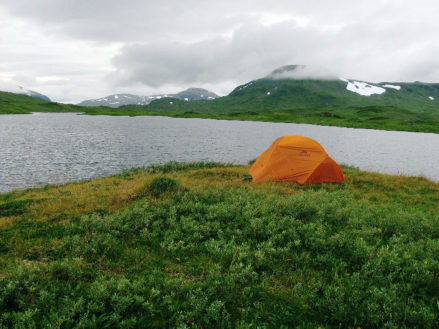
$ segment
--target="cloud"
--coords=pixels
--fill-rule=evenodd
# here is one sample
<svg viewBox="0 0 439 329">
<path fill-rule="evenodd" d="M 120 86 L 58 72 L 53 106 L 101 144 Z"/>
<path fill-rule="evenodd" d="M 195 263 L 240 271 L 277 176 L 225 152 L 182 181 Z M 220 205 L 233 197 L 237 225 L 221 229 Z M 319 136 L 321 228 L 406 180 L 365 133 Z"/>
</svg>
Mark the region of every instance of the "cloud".
<svg viewBox="0 0 439 329">
<path fill-rule="evenodd" d="M 8 81 L 6 81 L 0 80 L 0 91 L 10 92 L 15 93 L 21 94 L 24 93 L 22 88 Z"/>
<path fill-rule="evenodd" d="M 23 74 L 17 74 L 13 76 L 12 80 L 17 83 L 17 84 L 22 85 L 29 87 L 32 87 L 38 85 L 37 79 L 33 76 L 31 76 Z"/>
<path fill-rule="evenodd" d="M 270 73 L 267 77 L 274 80 L 288 79 L 299 80 L 311 79 L 312 80 L 338 80 L 338 76 L 332 72 L 325 68 L 320 67 L 316 66 L 294 65 L 295 66 L 284 66 Z"/>
<path fill-rule="evenodd" d="M 104 42 L 131 42 L 151 40 L 175 40 L 183 37 L 189 41 L 204 39 L 220 31 L 220 33 L 231 31 L 229 27 L 239 25 L 242 20 L 242 10 L 238 10 L 236 15 L 227 4 L 216 1 L 205 1 L 201 2 L 196 0 L 182 1 L 166 1 L 154 2 L 139 0 L 133 0 L 129 2 L 117 0 L 99 0 L 89 1 L 85 0 L 67 1 L 39 0 L 38 3 L 32 0 L 25 0 L 17 1 L 5 0 L 1 3 L 12 14 L 40 24 L 46 28 L 46 33 L 55 34 L 61 34 L 76 39 Z M 233 4 L 234 9 L 243 5 Z M 221 14 L 215 16 L 215 12 Z"/>
<path fill-rule="evenodd" d="M 282 65 L 299 61 L 306 64 L 312 64 L 320 47 L 324 47 L 327 42 L 325 38 L 326 33 L 300 27 L 293 20 L 267 26 L 254 22 L 249 23 L 235 30 L 230 38 L 220 38 L 188 44 L 181 42 L 168 43 L 164 42 L 149 44 L 139 44 L 123 47 L 120 52 L 113 60 L 115 71 L 107 76 L 114 85 L 126 85 L 139 83 L 156 88 L 164 84 L 171 82 L 182 85 L 230 81 L 241 82 L 262 77 L 266 75 L 276 68 Z"/>
<path fill-rule="evenodd" d="M 227 34 L 248 21 L 254 19 L 264 22 L 277 22 L 289 19 L 294 19 L 323 30 L 334 29 L 358 23 L 365 26 L 379 25 L 384 28 L 399 20 L 416 23 L 410 27 L 432 25 L 437 28 L 437 23 L 427 23 L 435 21 L 435 11 L 438 7 L 436 0 L 420 0 L 413 2 L 402 0 L 360 0 L 356 1 L 344 0 L 314 0 L 302 1 L 278 0 L 274 2 L 268 2 L 264 0 L 219 1 L 213 0 L 200 1 L 196 0 L 166 0 L 153 2 L 141 0 L 132 0 L 128 2 L 120 0 L 77 0 L 73 1 L 61 0 L 2 0 L 0 7 L 4 8 L 12 15 L 37 23 L 46 28 L 45 33 L 62 34 L 73 39 L 90 40 L 100 42 L 156 42 L 160 40 L 190 42 L 200 41 Z"/>
<path fill-rule="evenodd" d="M 165 0 L 158 2 L 134 0 L 128 2 L 119 0 L 72 1 L 62 0 L 3 0 L 0 4 L 0 63 L 0 77 L 13 77 L 34 84 L 36 78 L 38 91 L 55 100 L 80 100 L 99 97 L 122 91 L 142 94 L 178 92 L 189 87 L 204 87 L 220 94 L 226 94 L 239 84 L 265 76 L 277 68 L 289 64 L 302 64 L 322 67 L 344 77 L 373 82 L 412 81 L 439 82 L 439 47 L 436 35 L 439 23 L 435 16 L 439 8 L 439 2 L 432 0 L 407 1 L 403 0 L 358 1 L 340 0 L 329 1 L 323 0 L 296 1 L 280 0 L 273 2 L 258 0 L 231 1 Z"/>
<path fill-rule="evenodd" d="M 0 36 L 0 79 L 6 81 L 11 85 L 18 84 L 46 95 L 56 101 L 78 102 L 86 98 L 91 98 L 98 94 L 108 94 L 108 87 L 104 82 L 104 77 L 111 68 L 110 60 L 117 52 L 119 45 L 115 44 L 98 44 L 90 41 L 72 40 L 59 35 L 55 37 L 44 33 L 44 29 L 34 21 L 24 21 L 7 15 L 0 5 L 0 28 L 2 32 Z"/>
<path fill-rule="evenodd" d="M 188 86 L 196 84 L 229 82 L 229 85 L 235 85 L 266 76 L 275 69 L 288 64 L 305 64 L 308 68 L 295 71 L 293 75 L 286 73 L 293 78 L 316 77 L 328 79 L 340 76 L 374 82 L 398 80 L 405 74 L 406 79 L 415 78 L 414 72 L 404 69 L 411 67 L 410 63 L 415 63 L 422 53 L 429 54 L 421 56 L 425 67 L 435 67 L 436 57 L 432 55 L 436 46 L 430 44 L 427 49 L 417 47 L 424 41 L 413 40 L 409 52 L 402 35 L 385 42 L 375 36 L 383 32 L 377 26 L 366 27 L 361 24 L 354 25 L 338 30 L 322 30 L 312 26 L 302 26 L 294 19 L 268 25 L 255 21 L 250 21 L 236 29 L 230 37 L 221 37 L 193 43 L 173 42 L 140 43 L 122 47 L 119 54 L 113 58 L 112 63 L 115 69 L 107 78 L 111 85 L 117 87 L 140 84 L 156 89 L 170 83 Z M 424 78 L 434 79 L 428 71 L 424 69 L 424 75 L 417 71 Z M 397 32 L 404 34 L 405 28 Z"/>
</svg>

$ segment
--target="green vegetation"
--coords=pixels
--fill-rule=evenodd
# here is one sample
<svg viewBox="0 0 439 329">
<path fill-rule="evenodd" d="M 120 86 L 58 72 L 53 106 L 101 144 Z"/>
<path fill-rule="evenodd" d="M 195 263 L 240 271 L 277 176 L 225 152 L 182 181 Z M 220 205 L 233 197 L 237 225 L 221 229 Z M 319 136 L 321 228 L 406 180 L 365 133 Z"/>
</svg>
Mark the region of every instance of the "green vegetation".
<svg viewBox="0 0 439 329">
<path fill-rule="evenodd" d="M 302 123 L 326 126 L 332 126 L 356 128 L 399 131 L 422 132 L 439 133 L 439 111 L 435 114 L 418 113 L 408 110 L 399 109 L 391 107 L 362 107 L 358 108 L 348 107 L 332 107 L 276 111 L 258 111 L 240 112 L 218 115 L 211 115 L 193 112 L 177 113 L 149 113 L 149 115 L 162 115 L 174 117 L 197 118 L 206 118 L 222 120 L 258 121 L 271 122 Z"/>
<path fill-rule="evenodd" d="M 187 328 L 238 327 L 298 327 L 302 328 L 329 327 L 357 328 L 410 327 L 435 328 L 439 326 L 439 206 L 439 185 L 422 178 L 384 175 L 362 172 L 354 168 L 342 167 L 346 180 L 343 184 L 299 185 L 290 182 L 254 184 L 248 180 L 249 166 L 222 166 L 208 163 L 182 164 L 173 162 L 164 165 L 128 170 L 114 176 L 90 181 L 0 194 L 0 327 L 176 327 Z M 150 191 L 161 191 L 153 196 Z"/>
<path fill-rule="evenodd" d="M 429 97 L 439 98 L 439 84 L 409 83 L 399 83 L 401 90 L 389 88 L 384 94 L 367 97 L 361 96 L 346 89 L 346 82 L 338 81 L 308 80 L 282 80 L 260 79 L 245 85 L 237 87 L 230 95 L 210 100 L 187 101 L 171 98 L 164 98 L 154 101 L 147 105 L 129 105 L 116 108 L 102 107 L 85 107 L 47 102 L 27 96 L 0 92 L 0 113 L 28 113 L 32 111 L 57 112 L 80 112 L 89 115 L 139 116 L 144 115 L 231 120 L 304 123 L 331 126 L 421 132 L 439 133 L 439 107 L 436 100 L 432 101 Z"/>
<path fill-rule="evenodd" d="M 145 190 L 149 192 L 152 196 L 157 198 L 166 193 L 170 193 L 178 191 L 180 187 L 179 183 L 173 179 L 165 176 L 161 176 L 153 179 L 151 183 L 145 186 Z"/>
<path fill-rule="evenodd" d="M 138 107 L 119 107 L 115 113 L 114 109 L 102 108 L 94 108 L 85 112 L 90 115 L 114 115 L 137 116 L 145 115 L 154 116 L 162 116 L 192 118 L 199 118 L 223 120 L 257 121 L 272 122 L 302 123 L 331 126 L 399 131 L 424 132 L 439 133 L 439 111 L 430 113 L 421 113 L 413 111 L 386 106 L 352 107 L 346 106 L 330 106 L 319 108 L 314 108 L 287 110 L 266 110 L 226 113 L 224 114 L 212 114 L 201 112 L 191 111 L 181 112 L 185 108 L 180 108 L 178 104 L 187 104 L 188 102 L 172 100 L 174 108 L 167 110 L 167 104 L 170 99 L 165 100 L 155 101 L 148 105 L 143 112 Z M 150 109 L 154 106 L 153 110 Z"/>
<path fill-rule="evenodd" d="M 155 101 L 145 106 L 124 106 L 130 109 L 142 109 L 154 111 L 193 112 L 213 114 L 228 114 L 236 112 L 261 111 L 280 111 L 298 109 L 307 109 L 338 106 L 353 107 L 394 107 L 420 113 L 436 113 L 439 109 L 437 102 L 429 99 L 430 96 L 439 99 L 439 84 L 409 83 L 397 84 L 403 87 L 399 90 L 388 88 L 385 93 L 368 97 L 346 90 L 346 82 L 338 81 L 312 80 L 281 80 L 259 79 L 245 85 L 239 86 L 227 96 L 211 100 L 202 100 L 187 102 L 179 100 L 175 103 L 173 99 L 165 98 Z"/>
<path fill-rule="evenodd" d="M 93 108 L 82 107 L 70 104 L 65 104 L 53 102 L 48 102 L 44 100 L 37 98 L 21 94 L 17 94 L 6 92 L 0 91 L 0 114 L 29 114 L 33 112 L 83 112 Z"/>
</svg>

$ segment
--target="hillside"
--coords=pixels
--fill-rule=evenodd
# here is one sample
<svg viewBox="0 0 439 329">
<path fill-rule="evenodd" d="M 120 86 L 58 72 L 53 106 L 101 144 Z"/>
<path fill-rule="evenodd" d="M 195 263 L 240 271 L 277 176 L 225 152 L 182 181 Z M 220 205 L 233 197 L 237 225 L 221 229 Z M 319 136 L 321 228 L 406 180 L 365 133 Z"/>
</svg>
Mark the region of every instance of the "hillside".
<svg viewBox="0 0 439 329">
<path fill-rule="evenodd" d="M 170 97 L 176 98 L 182 100 L 190 101 L 199 100 L 210 100 L 215 99 L 219 97 L 218 95 L 212 92 L 205 89 L 199 88 L 190 88 L 186 90 L 173 95 Z"/>
<path fill-rule="evenodd" d="M 28 114 L 32 112 L 83 112 L 89 109 L 77 106 L 76 105 L 57 103 L 48 101 L 22 94 L 18 94 L 9 92 L 4 92 L 0 91 L 0 114 Z"/>
<path fill-rule="evenodd" d="M 201 101 L 196 101 L 186 104 L 180 104 L 177 110 L 171 103 L 153 101 L 149 106 L 143 108 L 147 110 L 179 112 L 192 112 L 218 114 L 264 110 L 285 110 L 314 108 L 330 106 L 348 106 L 352 107 L 387 106 L 409 110 L 421 113 L 435 113 L 439 111 L 439 84 L 431 84 L 418 82 L 410 83 L 391 83 L 387 82 L 375 84 L 338 77 L 332 77 L 323 79 L 299 75 L 300 79 L 295 79 L 292 73 L 298 70 L 301 66 L 287 66 L 275 70 L 266 77 L 246 83 L 237 87 L 227 96 L 218 98 L 209 102 Z"/>
<path fill-rule="evenodd" d="M 285 66 L 273 71 L 267 77 L 250 82 L 234 89 L 229 95 L 235 102 L 251 104 L 257 108 L 266 109 L 285 109 L 310 108 L 326 106 L 350 106 L 354 107 L 375 106 L 389 106 L 422 112 L 428 112 L 439 110 L 439 84 L 430 84 L 417 82 L 413 83 L 391 83 L 387 82 L 375 84 L 326 74 L 322 76 L 310 71 L 308 77 L 303 66 Z"/>
<path fill-rule="evenodd" d="M 113 108 L 117 108 L 124 105 L 128 105 L 132 104 L 137 105 L 147 105 L 153 101 L 163 98 L 169 97 L 187 101 L 210 99 L 214 99 L 219 97 L 218 95 L 205 89 L 199 88 L 190 88 L 175 94 L 167 94 L 144 96 L 140 96 L 129 94 L 117 94 L 111 95 L 97 99 L 87 100 L 81 102 L 76 105 L 81 106 L 88 106 L 92 107 L 101 106 L 105 106 Z"/>
<path fill-rule="evenodd" d="M 33 97 L 44 100 L 50 102 L 51 100 L 47 96 L 29 89 L 15 84 L 14 83 L 0 80 L 0 91 L 5 92 L 10 92 L 12 93 L 25 95 Z"/>
</svg>

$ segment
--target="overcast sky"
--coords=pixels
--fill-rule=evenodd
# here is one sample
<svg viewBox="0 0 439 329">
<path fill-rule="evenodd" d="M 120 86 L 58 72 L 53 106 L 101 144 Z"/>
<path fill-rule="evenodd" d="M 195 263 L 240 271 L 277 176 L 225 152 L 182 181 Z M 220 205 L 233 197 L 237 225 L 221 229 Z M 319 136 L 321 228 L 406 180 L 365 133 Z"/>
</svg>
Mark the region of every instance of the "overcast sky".
<svg viewBox="0 0 439 329">
<path fill-rule="evenodd" d="M 46 95 L 54 101 L 74 103 L 121 92 L 142 95 L 177 92 L 192 87 L 206 88 L 220 95 L 226 95 L 236 86 L 267 75 L 281 65 L 300 64 L 323 67 L 343 77 L 372 82 L 439 82 L 439 0 L 306 0 L 302 1 L 290 0 L 233 0 L 163 0 L 159 1 L 137 0 L 0 0 L 0 83 L 13 82 Z"/>
</svg>

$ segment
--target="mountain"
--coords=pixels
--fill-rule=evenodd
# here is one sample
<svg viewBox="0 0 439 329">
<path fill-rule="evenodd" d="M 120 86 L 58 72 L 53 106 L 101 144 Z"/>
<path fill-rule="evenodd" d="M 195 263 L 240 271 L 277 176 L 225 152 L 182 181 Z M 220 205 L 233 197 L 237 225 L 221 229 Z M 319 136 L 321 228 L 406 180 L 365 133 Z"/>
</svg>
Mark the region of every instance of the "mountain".
<svg viewBox="0 0 439 329">
<path fill-rule="evenodd" d="M 120 107 L 120 106 L 133 104 L 138 105 L 147 105 L 151 102 L 158 99 L 170 97 L 182 100 L 189 101 L 207 99 L 214 99 L 219 97 L 218 95 L 205 89 L 199 88 L 190 88 L 186 90 L 175 94 L 168 94 L 145 96 L 140 96 L 129 94 L 118 94 L 112 95 L 97 99 L 90 100 L 86 100 L 76 105 L 83 106 L 106 106 L 116 108 Z"/>
<path fill-rule="evenodd" d="M 171 96 L 172 97 L 183 100 L 190 101 L 208 99 L 215 99 L 219 97 L 218 95 L 205 89 L 199 88 L 190 88 L 184 91 L 183 91 Z"/>
<path fill-rule="evenodd" d="M 123 105 L 133 104 L 140 105 L 145 105 L 149 104 L 152 100 L 159 99 L 166 95 L 143 96 L 139 96 L 130 94 L 115 94 L 111 95 L 97 99 L 87 100 L 81 102 L 76 105 L 81 106 L 89 106 L 93 107 L 102 106 L 106 106 L 114 108 L 117 108 Z"/>
<path fill-rule="evenodd" d="M 439 84 L 432 84 L 416 82 L 412 83 L 370 83 L 359 80 L 340 77 L 325 70 L 318 70 L 303 66 L 293 65 L 282 67 L 274 71 L 264 78 L 256 80 L 235 88 L 229 95 L 235 102 L 244 103 L 249 103 L 258 108 L 268 109 L 291 108 L 310 108 L 326 106 L 391 106 L 413 110 L 439 110 Z"/>
<path fill-rule="evenodd" d="M 48 97 L 44 95 L 29 89 L 9 82 L 1 81 L 0 84 L 0 91 L 7 92 L 9 92 L 17 94 L 22 94 L 33 97 L 41 99 L 46 101 L 51 102 L 51 101 Z"/>
<path fill-rule="evenodd" d="M 31 97 L 26 94 L 21 94 L 9 92 L 0 91 L 0 114 L 26 114 L 34 112 L 84 112 L 84 110 L 90 110 L 90 108 L 79 107 L 71 104 L 65 104 L 48 101 L 35 97 Z"/>
<path fill-rule="evenodd" d="M 32 97 L 41 99 L 42 100 L 49 102 L 51 102 L 50 98 L 45 95 L 39 93 L 29 89 L 20 86 L 16 86 L 19 87 L 23 92 L 20 94 L 25 94 Z"/>
<path fill-rule="evenodd" d="M 300 65 L 290 65 L 279 68 L 262 78 L 248 82 L 235 88 L 228 96 L 217 98 L 209 102 L 199 100 L 188 103 L 182 102 L 170 102 L 165 99 L 156 100 L 143 108 L 146 110 L 167 112 L 192 112 L 214 114 L 221 114 L 262 110 L 269 111 L 318 108 L 332 106 L 364 107 L 371 106 L 387 106 L 414 111 L 420 113 L 439 113 L 439 84 L 415 82 L 411 83 L 397 83 L 393 82 L 373 83 L 341 77 L 327 70 Z"/>
</svg>

